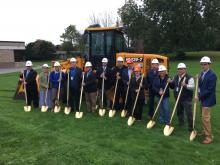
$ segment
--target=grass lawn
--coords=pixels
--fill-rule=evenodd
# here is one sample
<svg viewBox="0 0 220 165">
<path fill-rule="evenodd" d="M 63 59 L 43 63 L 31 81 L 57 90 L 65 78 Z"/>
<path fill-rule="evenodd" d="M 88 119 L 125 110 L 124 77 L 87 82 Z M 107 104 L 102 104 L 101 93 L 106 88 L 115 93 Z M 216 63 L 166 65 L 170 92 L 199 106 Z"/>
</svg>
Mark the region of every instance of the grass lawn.
<svg viewBox="0 0 220 165">
<path fill-rule="evenodd" d="M 127 125 L 127 119 L 121 119 L 118 112 L 115 118 L 111 119 L 106 115 L 104 118 L 100 118 L 97 114 L 84 114 L 83 118 L 78 120 L 74 118 L 73 114 L 66 116 L 62 113 L 56 114 L 50 112 L 42 113 L 38 110 L 26 114 L 23 110 L 24 101 L 16 101 L 12 100 L 18 79 L 17 73 L 9 74 L 0 75 L 0 164 L 37 164 L 41 165 L 48 164 L 55 164 L 59 165 L 70 164 L 117 164 L 121 165 L 148 164 L 166 164 L 170 165 L 174 164 L 183 165 L 187 164 L 189 165 L 193 164 L 216 165 L 220 164 L 220 127 L 219 123 L 220 115 L 219 108 L 220 110 L 219 98 L 217 105 L 213 108 L 212 119 L 213 132 L 215 137 L 214 144 L 204 145 L 200 144 L 201 136 L 191 143 L 189 140 L 189 134 L 187 127 L 180 129 L 177 125 L 177 117 L 175 116 L 174 121 L 175 129 L 173 134 L 169 138 L 163 135 L 163 126 L 158 124 L 151 130 L 146 130 L 147 114 L 147 107 L 144 108 L 143 120 L 129 128 Z M 183 61 L 187 64 L 189 73 L 194 75 L 200 71 L 200 64 L 196 61 Z M 220 76 L 220 60 L 213 61 L 212 69 L 217 73 L 218 79 Z M 170 62 L 170 72 L 173 77 L 176 71 L 177 62 Z M 196 127 L 200 131 L 200 116 L 197 112 Z M 220 82 L 218 80 L 217 97 L 220 98 Z M 171 108 L 174 104 L 173 95 L 171 95 Z M 83 103 L 83 108 L 85 112 L 85 103 Z"/>
</svg>

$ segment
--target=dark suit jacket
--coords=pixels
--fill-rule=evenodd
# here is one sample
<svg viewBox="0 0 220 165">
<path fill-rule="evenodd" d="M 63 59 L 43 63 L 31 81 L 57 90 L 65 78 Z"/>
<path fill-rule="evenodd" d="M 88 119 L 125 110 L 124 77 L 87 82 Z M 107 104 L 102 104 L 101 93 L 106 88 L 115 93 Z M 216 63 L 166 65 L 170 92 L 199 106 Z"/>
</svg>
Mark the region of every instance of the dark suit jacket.
<svg viewBox="0 0 220 165">
<path fill-rule="evenodd" d="M 74 75 L 72 80 L 71 78 L 71 70 L 74 68 L 70 68 L 69 75 L 70 73 L 69 77 L 70 76 L 69 80 L 70 84 L 70 88 L 74 89 L 72 90 L 80 91 L 81 87 L 82 75 L 82 69 L 81 69 L 77 67 L 75 69 L 75 75 Z M 67 78 L 67 75 L 66 76 Z"/>
<path fill-rule="evenodd" d="M 111 68 L 107 67 L 105 71 L 105 75 L 107 79 L 104 81 L 104 87 L 107 91 L 109 89 L 113 86 L 114 82 L 114 79 L 113 72 Z M 98 68 L 96 74 L 97 74 L 98 84 L 98 89 L 102 89 L 102 77 L 99 76 L 103 73 L 103 67 L 99 67 L 101 68 Z"/>
<path fill-rule="evenodd" d="M 84 88 L 85 92 L 91 93 L 92 92 L 96 92 L 97 90 L 97 78 L 94 72 L 92 71 L 88 72 L 86 72 L 84 76 L 85 76 L 84 81 L 85 85 Z"/>
<path fill-rule="evenodd" d="M 136 78 L 134 77 L 133 76 L 130 83 L 130 87 L 132 100 L 135 100 L 137 93 L 136 91 L 139 87 L 141 80 L 141 76 L 136 82 Z M 145 85 L 145 79 L 143 79 L 142 86 L 140 90 L 139 96 L 138 97 L 138 101 L 142 100 L 143 102 L 145 99 L 144 89 Z"/>
<path fill-rule="evenodd" d="M 199 94 L 199 98 L 203 107 L 210 107 L 216 104 L 216 87 L 217 77 L 214 72 L 210 69 L 205 75 L 203 81 L 202 78 L 203 73 L 202 72 L 199 80 L 199 87 L 200 91 Z"/>
</svg>

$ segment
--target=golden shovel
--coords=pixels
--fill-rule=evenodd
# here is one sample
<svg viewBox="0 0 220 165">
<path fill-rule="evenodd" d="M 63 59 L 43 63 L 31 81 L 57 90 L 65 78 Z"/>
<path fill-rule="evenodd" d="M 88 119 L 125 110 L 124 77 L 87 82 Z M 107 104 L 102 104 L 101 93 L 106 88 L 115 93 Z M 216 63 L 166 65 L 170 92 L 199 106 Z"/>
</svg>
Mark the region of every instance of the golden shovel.
<svg viewBox="0 0 220 165">
<path fill-rule="evenodd" d="M 138 91 L 136 96 L 135 101 L 132 112 L 132 115 L 129 117 L 127 122 L 128 126 L 129 126 L 133 125 L 136 119 L 134 117 L 134 113 L 136 106 L 136 105 L 139 95 L 141 88 L 141 87 L 143 80 L 144 74 L 142 74 L 141 81 L 139 85 Z"/>
<path fill-rule="evenodd" d="M 114 94 L 113 101 L 112 108 L 113 109 L 109 110 L 109 117 L 112 117 L 110 118 L 114 117 L 114 116 L 116 112 L 115 108 L 114 110 L 115 103 L 115 99 L 118 85 L 118 80 L 117 78 L 116 82 Z"/>
<path fill-rule="evenodd" d="M 99 107 L 99 114 L 102 118 L 105 114 L 105 110 L 106 111 L 103 107 L 104 97 L 104 81 L 105 83 L 104 79 L 104 75 L 102 78 L 102 94 L 101 98 L 102 96 L 101 100 L 102 98 L 101 103 L 102 101 L 101 105 L 102 104 L 100 109 Z M 103 73 L 104 73 L 104 72 L 103 71 Z"/>
<path fill-rule="evenodd" d="M 124 107 L 121 113 L 121 117 L 124 118 L 126 116 L 127 112 L 126 108 L 128 96 L 129 91 L 130 87 L 131 74 L 129 77 L 128 85 L 127 89 L 126 94 L 124 105 Z"/>
<path fill-rule="evenodd" d="M 80 111 L 81 109 L 82 97 L 83 91 L 84 77 L 84 71 L 83 74 L 81 86 L 80 100 L 79 107 L 79 111 L 75 113 L 75 118 L 79 118 L 77 119 L 82 118 L 83 114 L 84 113 Z"/>
<path fill-rule="evenodd" d="M 174 116 L 178 103 L 182 92 L 183 86 L 181 86 L 177 99 L 172 113 L 170 120 L 169 125 L 166 125 L 164 128 L 163 132 L 165 136 L 170 136 L 172 133 L 174 129 L 173 125 L 172 127 L 171 124 L 172 120 Z M 183 82 L 185 82 L 186 77 L 184 77 Z"/>
<path fill-rule="evenodd" d="M 48 78 L 47 85 L 45 97 L 44 104 L 41 108 L 41 112 L 47 112 L 48 108 L 47 101 L 49 86 L 50 77 L 50 73 L 49 71 Z"/>
<path fill-rule="evenodd" d="M 60 78 L 58 89 L 57 96 L 57 100 L 55 102 L 54 113 L 59 113 L 61 109 L 60 102 L 59 104 L 60 91 L 61 85 L 62 75 L 62 71 L 60 71 L 60 75 L 59 80 Z"/>
<path fill-rule="evenodd" d="M 193 130 L 190 135 L 190 141 L 193 141 L 195 139 L 197 135 L 197 131 L 195 129 L 195 121 L 196 113 L 197 101 L 198 100 L 194 99 L 194 104 L 193 119 Z M 196 82 L 195 93 L 195 97 L 193 98 L 198 98 L 198 85 L 199 77 L 197 74 L 196 78 Z"/>
<path fill-rule="evenodd" d="M 64 113 L 67 115 L 69 115 L 71 111 L 71 107 L 69 105 L 69 70 L 66 72 L 68 72 L 67 85 L 67 105 L 64 109 Z"/>
<path fill-rule="evenodd" d="M 26 105 L 24 107 L 24 111 L 26 112 L 30 112 L 31 111 L 31 107 L 32 106 L 28 105 L 27 97 L 26 84 L 24 83 L 25 81 L 25 77 L 23 72 L 23 78 L 24 82 L 23 80 L 24 88 L 25 97 Z"/>
<path fill-rule="evenodd" d="M 158 111 L 161 103 L 163 99 L 165 93 L 169 84 L 169 82 L 167 82 L 166 86 L 165 86 L 163 95 L 161 95 L 160 99 L 157 106 L 152 118 L 151 119 L 147 124 L 147 128 L 150 129 L 156 124 L 155 120 L 156 114 Z"/>
</svg>

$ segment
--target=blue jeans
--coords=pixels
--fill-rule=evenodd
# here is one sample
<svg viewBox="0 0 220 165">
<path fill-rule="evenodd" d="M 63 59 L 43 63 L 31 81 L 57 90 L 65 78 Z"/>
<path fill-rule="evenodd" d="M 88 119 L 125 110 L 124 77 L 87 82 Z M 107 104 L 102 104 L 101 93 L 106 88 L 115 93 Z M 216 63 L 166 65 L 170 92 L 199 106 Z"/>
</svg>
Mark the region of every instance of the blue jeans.
<svg viewBox="0 0 220 165">
<path fill-rule="evenodd" d="M 170 115 L 169 112 L 169 97 L 164 97 L 162 101 L 161 102 L 159 109 L 160 114 L 159 118 L 159 122 L 162 124 L 169 124 Z M 158 97 L 158 102 L 160 98 L 161 97 Z"/>
</svg>

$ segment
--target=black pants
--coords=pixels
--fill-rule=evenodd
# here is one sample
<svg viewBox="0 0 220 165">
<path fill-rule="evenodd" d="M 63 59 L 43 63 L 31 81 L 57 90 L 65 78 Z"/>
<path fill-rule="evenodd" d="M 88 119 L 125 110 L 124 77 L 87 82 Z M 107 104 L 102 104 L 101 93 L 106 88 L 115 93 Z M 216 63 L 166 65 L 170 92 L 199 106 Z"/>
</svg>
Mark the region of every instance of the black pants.
<svg viewBox="0 0 220 165">
<path fill-rule="evenodd" d="M 142 119 L 142 115 L 144 103 L 145 100 L 142 98 L 141 98 L 137 100 L 137 102 L 134 112 L 134 116 L 136 120 L 141 120 Z M 136 101 L 132 99 L 132 103 L 133 103 Z M 132 107 L 133 109 L 133 106 Z"/>
<path fill-rule="evenodd" d="M 184 110 L 185 112 L 187 117 L 188 123 L 188 130 L 191 131 L 192 131 L 193 120 L 192 109 L 192 100 L 190 99 L 186 99 L 188 100 L 179 100 L 179 102 L 177 106 L 177 114 L 179 122 L 179 125 L 182 126 L 184 125 Z"/>
<path fill-rule="evenodd" d="M 122 110 L 124 106 L 125 96 L 124 88 L 119 86 L 118 85 L 117 93 L 116 91 L 115 104 L 114 109 L 118 111 L 118 110 Z"/>
<path fill-rule="evenodd" d="M 154 106 L 155 94 L 150 88 L 149 93 L 149 112 L 148 113 L 149 117 L 152 117 L 154 113 Z"/>
<path fill-rule="evenodd" d="M 69 99 L 69 103 L 71 107 L 71 111 L 78 111 L 79 109 L 79 104 L 80 94 L 80 90 L 77 90 L 73 88 L 70 88 L 69 95 L 70 93 L 69 97 L 70 95 Z"/>
<path fill-rule="evenodd" d="M 129 117 L 131 115 L 132 107 L 133 103 L 132 105 L 131 92 L 129 88 L 128 98 L 127 96 L 127 102 L 125 106 L 125 108 L 128 112 Z M 124 96 L 125 94 L 124 99 L 124 105 L 125 103 L 125 99 L 127 90 L 127 86 L 125 89 L 124 87 Z"/>
<path fill-rule="evenodd" d="M 27 93 L 27 99 L 28 105 L 30 105 L 31 107 L 33 101 L 33 104 L 34 108 L 38 108 L 39 106 L 39 98 L 38 94 L 37 87 L 28 87 L 28 85 L 26 89 Z"/>
</svg>

